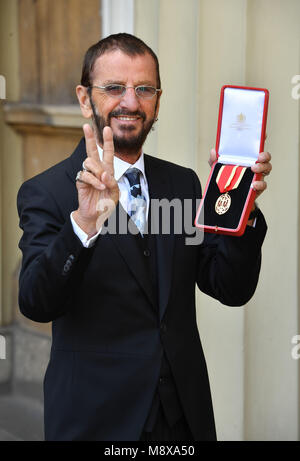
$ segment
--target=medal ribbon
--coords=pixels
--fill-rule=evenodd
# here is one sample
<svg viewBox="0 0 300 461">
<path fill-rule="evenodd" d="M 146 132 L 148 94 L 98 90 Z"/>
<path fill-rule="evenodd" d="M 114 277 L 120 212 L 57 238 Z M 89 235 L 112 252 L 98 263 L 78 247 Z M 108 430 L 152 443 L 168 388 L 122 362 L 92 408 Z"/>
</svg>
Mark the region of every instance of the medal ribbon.
<svg viewBox="0 0 300 461">
<path fill-rule="evenodd" d="M 241 181 L 246 170 L 246 167 L 235 165 L 223 165 L 220 169 L 216 179 L 216 182 L 221 193 L 228 192 L 228 191 L 236 189 L 239 185 Z"/>
</svg>

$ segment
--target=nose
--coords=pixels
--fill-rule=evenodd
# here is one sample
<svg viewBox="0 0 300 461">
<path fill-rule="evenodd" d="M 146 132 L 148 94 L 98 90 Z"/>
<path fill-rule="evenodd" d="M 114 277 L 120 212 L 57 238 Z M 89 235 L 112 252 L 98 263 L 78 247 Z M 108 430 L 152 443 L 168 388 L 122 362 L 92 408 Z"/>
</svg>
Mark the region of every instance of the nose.
<svg viewBox="0 0 300 461">
<path fill-rule="evenodd" d="M 136 111 L 139 107 L 140 103 L 138 98 L 136 95 L 134 88 L 130 87 L 127 87 L 126 91 L 120 102 L 120 106 L 121 108 L 125 108 L 132 111 Z"/>
</svg>

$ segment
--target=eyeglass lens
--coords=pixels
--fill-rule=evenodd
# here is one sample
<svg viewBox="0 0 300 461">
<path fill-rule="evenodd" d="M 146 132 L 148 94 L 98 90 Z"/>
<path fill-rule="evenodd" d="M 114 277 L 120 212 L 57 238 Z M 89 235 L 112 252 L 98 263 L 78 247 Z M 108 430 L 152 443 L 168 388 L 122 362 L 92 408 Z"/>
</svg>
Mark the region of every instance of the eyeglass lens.
<svg viewBox="0 0 300 461">
<path fill-rule="evenodd" d="M 116 97 L 121 97 L 125 95 L 127 87 L 123 85 L 107 85 L 104 90 L 109 96 Z M 151 98 L 156 94 L 156 90 L 154 87 L 146 86 L 139 86 L 134 88 L 135 90 L 136 95 L 141 98 Z"/>
</svg>

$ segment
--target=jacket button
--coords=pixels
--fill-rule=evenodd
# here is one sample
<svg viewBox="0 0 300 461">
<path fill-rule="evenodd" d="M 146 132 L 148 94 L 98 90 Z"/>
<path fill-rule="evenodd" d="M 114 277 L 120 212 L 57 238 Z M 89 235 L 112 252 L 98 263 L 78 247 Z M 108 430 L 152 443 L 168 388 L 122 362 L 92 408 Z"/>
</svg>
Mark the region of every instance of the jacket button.
<svg viewBox="0 0 300 461">
<path fill-rule="evenodd" d="M 161 323 L 160 328 L 161 332 L 165 333 L 167 329 L 167 328 L 165 324 L 166 323 Z"/>
<path fill-rule="evenodd" d="M 165 381 L 163 377 L 160 377 L 159 379 L 159 383 L 160 385 L 164 384 Z"/>
<path fill-rule="evenodd" d="M 144 251 L 144 255 L 145 257 L 149 257 L 151 253 L 150 254 L 150 250 L 146 249 Z"/>
<path fill-rule="evenodd" d="M 71 254 L 66 261 L 63 269 L 63 275 L 67 274 L 71 267 L 75 258 L 74 255 Z"/>
</svg>

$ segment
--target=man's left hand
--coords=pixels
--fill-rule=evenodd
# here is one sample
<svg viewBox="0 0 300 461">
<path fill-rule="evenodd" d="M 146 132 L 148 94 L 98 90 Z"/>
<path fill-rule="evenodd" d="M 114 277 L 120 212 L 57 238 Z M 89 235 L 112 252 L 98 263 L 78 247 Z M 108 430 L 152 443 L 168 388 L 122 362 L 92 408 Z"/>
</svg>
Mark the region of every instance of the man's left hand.
<svg viewBox="0 0 300 461">
<path fill-rule="evenodd" d="M 257 197 L 267 188 L 267 184 L 265 180 L 265 176 L 269 175 L 272 169 L 272 166 L 270 162 L 271 160 L 271 154 L 268 152 L 261 152 L 258 157 L 258 160 L 256 164 L 251 167 L 251 169 L 254 173 L 258 173 L 262 174 L 262 179 L 259 181 L 254 181 L 252 184 L 253 189 L 257 192 L 256 197 Z"/>
<path fill-rule="evenodd" d="M 265 176 L 269 175 L 272 169 L 271 160 L 271 154 L 268 152 L 261 152 L 258 157 L 257 163 L 250 168 L 255 173 L 262 174 L 262 178 L 258 181 L 254 181 L 252 184 L 253 189 L 256 191 L 256 198 L 267 188 L 267 184 L 265 180 Z M 216 153 L 215 149 L 211 149 L 209 161 L 210 167 L 216 160 Z"/>
</svg>

